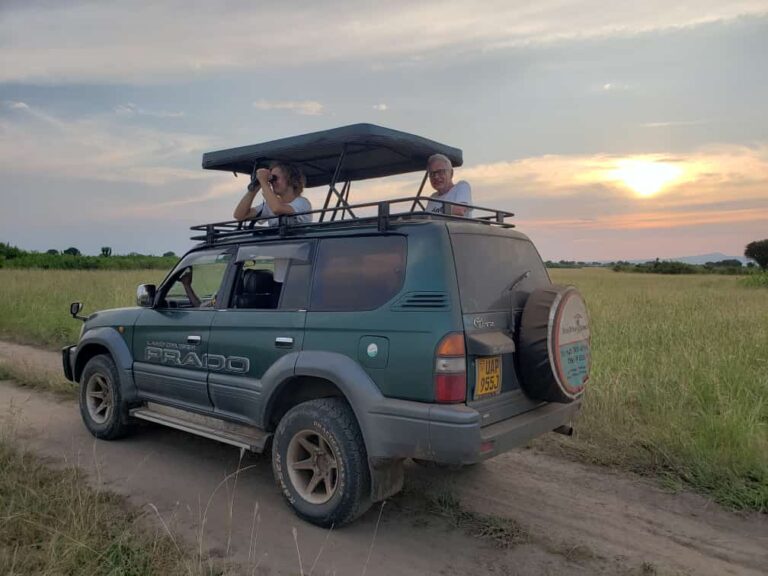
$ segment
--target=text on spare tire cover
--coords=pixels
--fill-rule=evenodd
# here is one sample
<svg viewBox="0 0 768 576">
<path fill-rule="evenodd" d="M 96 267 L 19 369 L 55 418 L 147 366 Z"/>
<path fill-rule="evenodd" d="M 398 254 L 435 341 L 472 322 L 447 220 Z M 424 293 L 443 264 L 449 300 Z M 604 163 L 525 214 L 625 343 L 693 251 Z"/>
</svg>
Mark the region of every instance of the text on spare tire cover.
<svg viewBox="0 0 768 576">
<path fill-rule="evenodd" d="M 590 331 L 588 321 L 588 315 L 585 304 L 577 292 L 569 292 L 565 297 L 559 309 L 555 324 L 555 348 L 557 375 L 563 386 L 572 394 L 579 394 L 589 380 L 590 364 Z"/>
</svg>

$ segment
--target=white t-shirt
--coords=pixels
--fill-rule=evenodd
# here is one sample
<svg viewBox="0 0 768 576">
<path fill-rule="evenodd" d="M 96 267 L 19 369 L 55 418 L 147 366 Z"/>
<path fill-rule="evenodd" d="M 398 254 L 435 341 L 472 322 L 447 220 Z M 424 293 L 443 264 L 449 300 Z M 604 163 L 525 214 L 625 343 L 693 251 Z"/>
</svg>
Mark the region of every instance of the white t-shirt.
<svg viewBox="0 0 768 576">
<path fill-rule="evenodd" d="M 437 191 L 432 194 L 431 198 L 464 204 L 472 204 L 470 184 L 463 180 L 458 182 L 449 190 L 444 194 L 440 195 Z M 435 213 L 450 213 L 448 209 L 453 205 L 445 205 L 440 202 L 435 202 L 431 200 L 427 204 L 425 211 Z M 472 217 L 471 210 L 466 210 L 465 217 Z"/>
<path fill-rule="evenodd" d="M 275 215 L 265 202 L 256 207 L 256 213 L 258 218 L 270 217 L 267 223 L 270 226 L 277 226 L 279 222 L 279 218 L 273 217 Z M 312 211 L 312 206 L 308 199 L 302 196 L 298 196 L 288 204 L 292 207 L 295 213 Z M 312 221 L 313 214 L 300 214 L 302 215 L 286 217 L 285 221 L 289 223 L 306 223 Z M 259 223 L 264 222 L 261 219 Z"/>
</svg>

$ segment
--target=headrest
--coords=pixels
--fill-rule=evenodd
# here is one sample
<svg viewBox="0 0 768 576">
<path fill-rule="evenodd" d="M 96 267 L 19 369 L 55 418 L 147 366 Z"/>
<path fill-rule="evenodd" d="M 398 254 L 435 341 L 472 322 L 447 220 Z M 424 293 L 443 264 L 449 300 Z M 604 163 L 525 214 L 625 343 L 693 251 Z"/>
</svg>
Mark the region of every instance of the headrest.
<svg viewBox="0 0 768 576">
<path fill-rule="evenodd" d="M 243 277 L 243 293 L 254 294 L 267 294 L 272 292 L 274 286 L 273 273 L 268 270 L 245 270 Z"/>
</svg>

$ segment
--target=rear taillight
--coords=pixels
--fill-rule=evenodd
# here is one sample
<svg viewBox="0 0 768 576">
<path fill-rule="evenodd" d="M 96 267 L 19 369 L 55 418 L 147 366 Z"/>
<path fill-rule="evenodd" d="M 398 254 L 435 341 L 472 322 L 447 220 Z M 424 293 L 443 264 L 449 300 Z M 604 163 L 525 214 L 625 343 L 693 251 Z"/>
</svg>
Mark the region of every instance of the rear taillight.
<svg viewBox="0 0 768 576">
<path fill-rule="evenodd" d="M 434 378 L 435 394 L 435 401 L 439 403 L 460 403 L 465 401 L 467 384 L 466 371 L 466 355 L 463 331 L 447 334 L 438 344 L 435 355 L 435 374 Z"/>
</svg>

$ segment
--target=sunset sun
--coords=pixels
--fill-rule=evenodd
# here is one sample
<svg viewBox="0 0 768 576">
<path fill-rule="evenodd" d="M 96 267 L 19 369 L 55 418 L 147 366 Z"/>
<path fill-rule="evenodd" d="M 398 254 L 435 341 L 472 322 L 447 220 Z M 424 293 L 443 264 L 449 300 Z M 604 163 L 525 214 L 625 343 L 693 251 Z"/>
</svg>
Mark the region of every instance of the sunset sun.
<svg viewBox="0 0 768 576">
<path fill-rule="evenodd" d="M 639 197 L 650 197 L 655 195 L 667 186 L 675 181 L 682 175 L 683 171 L 680 167 L 668 163 L 643 160 L 622 160 L 617 163 L 617 168 L 610 174 L 614 179 L 620 181 L 635 192 Z"/>
</svg>

